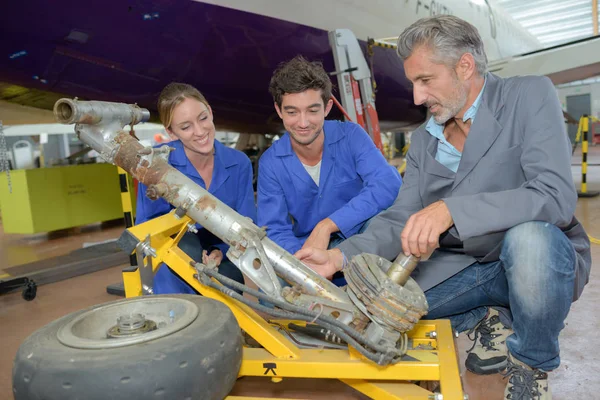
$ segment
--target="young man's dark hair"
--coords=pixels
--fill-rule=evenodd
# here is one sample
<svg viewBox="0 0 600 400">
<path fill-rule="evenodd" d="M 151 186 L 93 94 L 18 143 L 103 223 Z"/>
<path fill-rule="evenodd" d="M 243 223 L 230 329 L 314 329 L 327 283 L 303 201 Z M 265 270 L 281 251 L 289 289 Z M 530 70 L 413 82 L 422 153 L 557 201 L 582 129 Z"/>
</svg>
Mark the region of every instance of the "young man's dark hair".
<svg viewBox="0 0 600 400">
<path fill-rule="evenodd" d="M 290 61 L 280 64 L 274 73 L 270 81 L 269 90 L 276 104 L 281 107 L 283 94 L 287 94 L 300 93 L 310 89 L 321 90 L 321 96 L 325 105 L 331 99 L 332 85 L 330 78 L 323 68 L 322 63 L 316 61 L 310 62 L 301 56 L 297 56 Z"/>
</svg>

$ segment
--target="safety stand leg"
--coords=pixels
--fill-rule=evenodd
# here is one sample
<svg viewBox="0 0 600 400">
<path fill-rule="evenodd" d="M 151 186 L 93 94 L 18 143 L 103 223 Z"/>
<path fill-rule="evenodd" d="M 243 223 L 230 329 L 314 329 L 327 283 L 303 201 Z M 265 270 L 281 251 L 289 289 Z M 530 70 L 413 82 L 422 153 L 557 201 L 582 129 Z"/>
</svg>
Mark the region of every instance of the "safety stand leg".
<svg viewBox="0 0 600 400">
<path fill-rule="evenodd" d="M 581 189 L 578 193 L 578 197 L 583 198 L 589 198 L 598 196 L 600 193 L 599 191 L 587 191 L 587 168 L 588 164 L 587 160 L 588 148 L 588 138 L 590 129 L 589 128 L 591 124 L 590 117 L 585 114 L 582 118 L 582 165 L 581 163 L 582 171 L 582 176 Z"/>
</svg>

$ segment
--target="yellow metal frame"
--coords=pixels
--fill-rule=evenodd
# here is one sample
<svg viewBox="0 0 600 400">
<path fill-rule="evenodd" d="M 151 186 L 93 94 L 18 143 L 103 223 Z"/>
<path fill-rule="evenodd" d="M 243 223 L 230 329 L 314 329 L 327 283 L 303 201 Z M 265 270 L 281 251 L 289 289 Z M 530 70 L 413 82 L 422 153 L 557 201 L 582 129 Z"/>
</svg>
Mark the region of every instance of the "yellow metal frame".
<svg viewBox="0 0 600 400">
<path fill-rule="evenodd" d="M 133 189 L 133 178 L 125 170 L 118 166 L 118 172 L 120 181 L 121 193 L 121 199 L 124 219 L 126 224 L 127 228 L 134 225 L 135 217 L 135 201 L 136 203 L 135 191 L 131 189 Z"/>
<path fill-rule="evenodd" d="M 600 120 L 592 116 L 585 115 L 580 118 L 577 132 L 575 140 L 575 144 L 581 140 L 582 144 L 582 178 L 580 194 L 587 194 L 587 182 L 586 178 L 587 172 L 587 164 L 588 142 L 589 131 L 593 122 L 599 122 Z"/>
<path fill-rule="evenodd" d="M 195 270 L 190 264 L 191 259 L 177 247 L 179 240 L 186 231 L 189 218 L 177 219 L 172 212 L 128 229 L 139 241 L 143 241 L 149 233 L 152 247 L 156 250 L 157 257 L 152 259 L 154 271 L 163 262 L 202 295 L 225 303 L 234 314 L 241 328 L 262 346 L 262 348 L 244 347 L 242 363 L 239 376 L 261 376 L 277 382 L 285 378 L 315 378 L 338 379 L 373 399 L 397 399 L 426 400 L 432 398 L 433 393 L 412 382 L 415 381 L 439 381 L 444 400 L 464 400 L 453 334 L 449 320 L 420 321 L 408 335 L 414 344 L 400 363 L 383 367 L 368 360 L 351 347 L 347 350 L 317 349 L 300 349 L 262 317 L 249 307 L 194 279 Z M 122 273 L 127 298 L 142 295 L 141 277 L 138 269 Z M 248 397 L 232 396 L 228 399 L 251 399 Z M 299 325 L 304 322 L 293 321 Z"/>
</svg>

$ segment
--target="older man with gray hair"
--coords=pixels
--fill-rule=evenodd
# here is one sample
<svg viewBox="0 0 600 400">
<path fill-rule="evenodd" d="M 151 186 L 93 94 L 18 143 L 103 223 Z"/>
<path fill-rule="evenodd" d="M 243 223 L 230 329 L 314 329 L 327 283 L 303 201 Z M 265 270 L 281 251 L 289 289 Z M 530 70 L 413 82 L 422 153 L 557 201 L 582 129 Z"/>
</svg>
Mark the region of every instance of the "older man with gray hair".
<svg viewBox="0 0 600 400">
<path fill-rule="evenodd" d="M 403 61 L 406 76 L 412 82 L 415 103 L 429 108 L 432 117 L 413 133 L 403 185 L 394 204 L 372 220 L 364 233 L 356 235 L 329 251 L 306 248 L 296 256 L 325 277 L 344 269 L 351 257 L 362 252 L 374 253 L 391 260 L 401 252 L 423 258 L 413 276 L 425 292 L 429 305 L 428 319 L 449 318 L 456 330 L 473 332 L 475 342 L 466 362 L 467 368 L 478 375 L 505 371 L 509 378 L 505 392 L 506 399 L 550 399 L 547 374 L 560 364 L 558 337 L 573 301 L 579 297 L 589 277 L 591 262 L 589 239 L 574 215 L 577 196 L 571 173 L 569 145 L 556 92 L 549 78 L 532 76 L 503 79 L 487 72 L 487 59 L 480 35 L 472 25 L 454 16 L 436 16 L 417 21 L 402 33 L 398 41 L 398 53 Z"/>
</svg>

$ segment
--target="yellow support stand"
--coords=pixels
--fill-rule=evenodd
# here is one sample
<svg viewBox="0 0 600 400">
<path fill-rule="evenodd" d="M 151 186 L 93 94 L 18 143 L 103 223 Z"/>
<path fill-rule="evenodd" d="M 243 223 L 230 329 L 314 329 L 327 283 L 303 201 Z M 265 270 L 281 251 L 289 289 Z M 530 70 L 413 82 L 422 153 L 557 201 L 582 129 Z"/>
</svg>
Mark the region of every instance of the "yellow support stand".
<svg viewBox="0 0 600 400">
<path fill-rule="evenodd" d="M 121 196 L 121 201 L 125 226 L 127 229 L 133 226 L 135 222 L 136 194 L 133 182 L 133 178 L 123 169 L 121 167 L 117 167 L 118 171 Z M 124 291 L 125 283 L 118 283 L 108 285 L 106 289 L 108 293 L 124 296 Z M 131 269 L 135 269 L 137 262 L 135 254 L 130 254 L 129 263 L 132 268 L 123 271 L 123 276 L 125 277 L 127 271 Z"/>
<path fill-rule="evenodd" d="M 286 378 L 311 378 L 338 379 L 373 399 L 395 399 L 428 400 L 436 398 L 442 398 L 414 383 L 414 381 L 439 381 L 443 400 L 463 400 L 465 396 L 462 390 L 453 333 L 449 320 L 420 321 L 408 335 L 413 343 L 401 362 L 393 365 L 380 366 L 368 360 L 351 348 L 345 350 L 323 349 L 303 349 L 298 347 L 278 331 L 277 326 L 291 321 L 267 321 L 251 308 L 214 289 L 201 284 L 194 276 L 198 272 L 189 264 L 192 260 L 176 246 L 187 229 L 187 225 L 191 220 L 187 217 L 178 220 L 172 212 L 142 224 L 129 228 L 129 232 L 139 241 L 144 241 L 150 234 L 150 244 L 158 256 L 152 258 L 152 267 L 155 273 L 161 263 L 165 263 L 177 274 L 202 295 L 225 303 L 234 314 L 242 329 L 263 347 L 244 347 L 243 358 L 239 376 L 260 376 L 278 382 Z M 143 295 L 139 267 L 135 270 L 122 273 L 127 298 Z M 232 396 L 227 399 L 251 399 L 251 397 Z M 306 323 L 299 321 L 292 321 L 300 325 Z"/>
<path fill-rule="evenodd" d="M 585 115 L 583 115 L 580 120 L 578 132 L 576 141 L 579 137 L 581 131 L 582 147 L 582 176 L 581 189 L 578 193 L 578 197 L 584 197 L 586 198 L 599 196 L 600 192 L 596 191 L 587 191 L 587 166 L 588 143 L 588 139 L 592 117 Z"/>
<path fill-rule="evenodd" d="M 600 193 L 596 191 L 592 192 L 588 192 L 587 187 L 587 169 L 588 139 L 591 122 L 596 122 L 600 120 L 592 116 L 583 115 L 580 119 L 573 149 L 574 149 L 577 143 L 581 138 L 582 142 L 582 178 L 581 189 L 578 193 L 578 197 L 582 198 L 597 197 Z M 589 235 L 587 236 L 592 244 L 600 244 L 600 240 Z"/>
<path fill-rule="evenodd" d="M 133 181 L 132 176 L 128 175 L 126 171 L 119 167 L 118 168 L 122 205 L 123 213 L 126 229 L 134 225 L 135 217 L 135 204 L 136 200 L 135 196 L 135 192 L 133 189 Z"/>
</svg>

